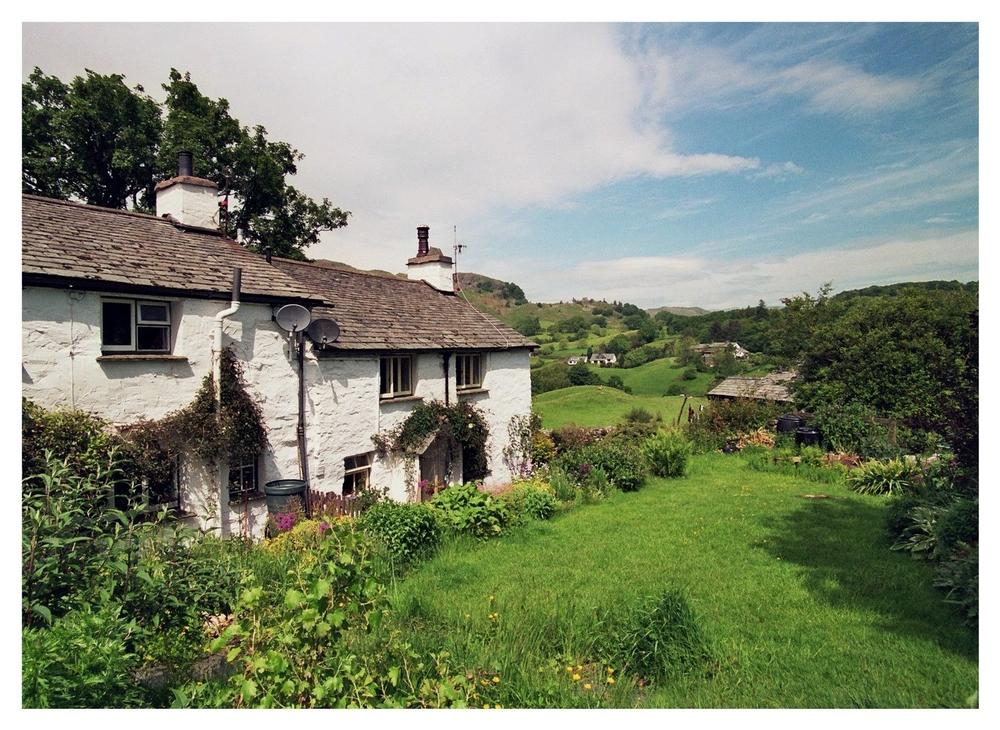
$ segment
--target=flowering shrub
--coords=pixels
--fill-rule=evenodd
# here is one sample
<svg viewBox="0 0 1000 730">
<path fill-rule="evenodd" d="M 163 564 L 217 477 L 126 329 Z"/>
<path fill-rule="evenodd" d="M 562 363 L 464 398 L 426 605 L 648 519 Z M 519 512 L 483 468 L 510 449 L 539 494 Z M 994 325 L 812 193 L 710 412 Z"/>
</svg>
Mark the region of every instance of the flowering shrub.
<svg viewBox="0 0 1000 730">
<path fill-rule="evenodd" d="M 275 527 L 276 533 L 283 533 L 292 529 L 296 523 L 297 519 L 296 513 L 292 512 L 288 512 L 286 513 L 276 513 L 272 515 Z"/>
</svg>

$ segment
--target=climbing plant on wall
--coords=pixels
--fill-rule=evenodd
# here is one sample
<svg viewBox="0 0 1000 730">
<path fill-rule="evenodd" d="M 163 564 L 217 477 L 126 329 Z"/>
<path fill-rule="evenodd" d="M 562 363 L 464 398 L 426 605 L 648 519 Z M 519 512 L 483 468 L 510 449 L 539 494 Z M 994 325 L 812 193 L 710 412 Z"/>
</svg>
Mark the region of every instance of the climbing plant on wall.
<svg viewBox="0 0 1000 730">
<path fill-rule="evenodd" d="M 488 424 L 482 414 L 472 403 L 464 402 L 449 406 L 437 401 L 417 404 L 406 420 L 395 428 L 372 436 L 376 452 L 382 458 L 391 453 L 413 454 L 432 435 L 444 429 L 463 447 L 464 458 L 472 462 L 463 464 L 467 474 L 485 474 L 487 470 L 487 443 L 489 436 Z"/>
<path fill-rule="evenodd" d="M 170 483 L 173 459 L 180 454 L 193 454 L 214 465 L 223 460 L 234 462 L 250 460 L 268 445 L 267 432 L 260 407 L 248 391 L 241 364 L 230 349 L 225 349 L 221 361 L 222 401 L 221 413 L 217 418 L 213 376 L 206 375 L 194 399 L 189 405 L 158 420 L 145 420 L 115 428 L 101 419 L 84 413 L 59 411 L 48 412 L 25 399 L 22 411 L 22 466 L 25 477 L 39 473 L 46 448 L 68 460 L 70 467 L 80 474 L 92 471 L 109 460 L 111 451 L 116 452 L 115 465 L 119 484 L 136 484 L 161 485 Z"/>
</svg>

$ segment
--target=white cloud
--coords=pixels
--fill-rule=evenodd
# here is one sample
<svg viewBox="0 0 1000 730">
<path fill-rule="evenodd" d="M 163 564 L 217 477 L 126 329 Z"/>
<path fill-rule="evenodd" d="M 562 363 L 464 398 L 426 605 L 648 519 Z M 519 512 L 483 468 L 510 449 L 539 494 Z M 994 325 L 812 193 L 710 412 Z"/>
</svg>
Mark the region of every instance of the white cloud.
<svg viewBox="0 0 1000 730">
<path fill-rule="evenodd" d="M 623 50 L 615 27 L 595 24 L 407 24 L 25 25 L 23 51 L 25 70 L 36 64 L 64 78 L 90 68 L 102 72 L 120 72 L 157 94 L 171 64 L 187 70 L 207 95 L 228 97 L 234 114 L 247 123 L 262 123 L 275 138 L 289 140 L 306 153 L 295 182 L 311 195 L 325 196 L 353 212 L 348 228 L 328 234 L 309 253 L 362 265 L 396 269 L 412 249 L 415 225 L 431 224 L 433 233 L 493 211 L 530 205 L 559 206 L 568 198 L 606 183 L 642 175 L 665 177 L 729 173 L 758 169 L 760 161 L 710 150 L 682 155 L 659 120 L 662 93 Z"/>
<path fill-rule="evenodd" d="M 584 296 L 631 301 L 641 306 L 686 305 L 720 308 L 751 305 L 760 299 L 775 305 L 783 297 L 802 291 L 815 291 L 823 282 L 832 281 L 837 291 L 878 283 L 913 280 L 948 279 L 972 280 L 978 278 L 978 231 L 970 230 L 943 237 L 898 239 L 843 245 L 781 257 L 721 261 L 704 257 L 637 257 L 584 261 L 555 276 L 545 262 L 506 277 L 515 279 L 533 299 L 542 291 L 552 300 Z"/>
</svg>

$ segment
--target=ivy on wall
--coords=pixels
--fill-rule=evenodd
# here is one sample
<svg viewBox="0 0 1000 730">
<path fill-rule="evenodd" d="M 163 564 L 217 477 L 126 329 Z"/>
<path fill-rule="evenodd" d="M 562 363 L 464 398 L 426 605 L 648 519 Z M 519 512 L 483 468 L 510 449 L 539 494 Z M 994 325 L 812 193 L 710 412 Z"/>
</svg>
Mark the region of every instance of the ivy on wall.
<svg viewBox="0 0 1000 730">
<path fill-rule="evenodd" d="M 158 420 L 146 420 L 113 428 L 105 421 L 89 414 L 72 411 L 46 411 L 27 399 L 22 402 L 22 467 L 25 478 L 40 473 L 44 451 L 48 450 L 69 461 L 70 468 L 78 475 L 113 468 L 119 473 L 118 483 L 125 485 L 147 484 L 152 488 L 171 484 L 174 459 L 181 454 L 193 454 L 214 465 L 223 460 L 236 463 L 252 459 L 268 445 L 268 439 L 261 409 L 248 391 L 241 364 L 229 348 L 222 352 L 221 370 L 222 392 L 222 412 L 217 417 L 212 374 L 206 375 L 194 399 L 189 405 Z"/>
<path fill-rule="evenodd" d="M 415 454 L 417 449 L 423 445 L 429 437 L 444 429 L 462 446 L 465 459 L 464 470 L 469 479 L 482 478 L 488 471 L 487 456 L 488 426 L 482 414 L 472 403 L 461 402 L 449 407 L 436 400 L 417 404 L 405 421 L 395 428 L 371 437 L 377 454 L 384 459 L 389 453 Z"/>
</svg>

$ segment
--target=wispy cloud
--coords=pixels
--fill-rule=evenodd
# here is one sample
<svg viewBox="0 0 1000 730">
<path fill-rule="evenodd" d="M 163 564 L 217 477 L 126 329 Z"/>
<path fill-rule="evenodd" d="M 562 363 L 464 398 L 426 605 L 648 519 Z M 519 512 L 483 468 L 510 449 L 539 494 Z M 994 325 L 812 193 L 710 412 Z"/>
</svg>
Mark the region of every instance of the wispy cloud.
<svg viewBox="0 0 1000 730">
<path fill-rule="evenodd" d="M 783 180 L 801 174 L 806 170 L 792 161 L 787 161 L 782 163 L 774 163 L 770 164 L 756 172 L 750 174 L 751 179 L 772 179 Z"/>
<path fill-rule="evenodd" d="M 657 213 L 652 217 L 656 220 L 672 220 L 695 215 L 717 203 L 719 199 L 716 197 L 709 198 L 687 199 L 671 201 L 666 208 Z"/>
</svg>

